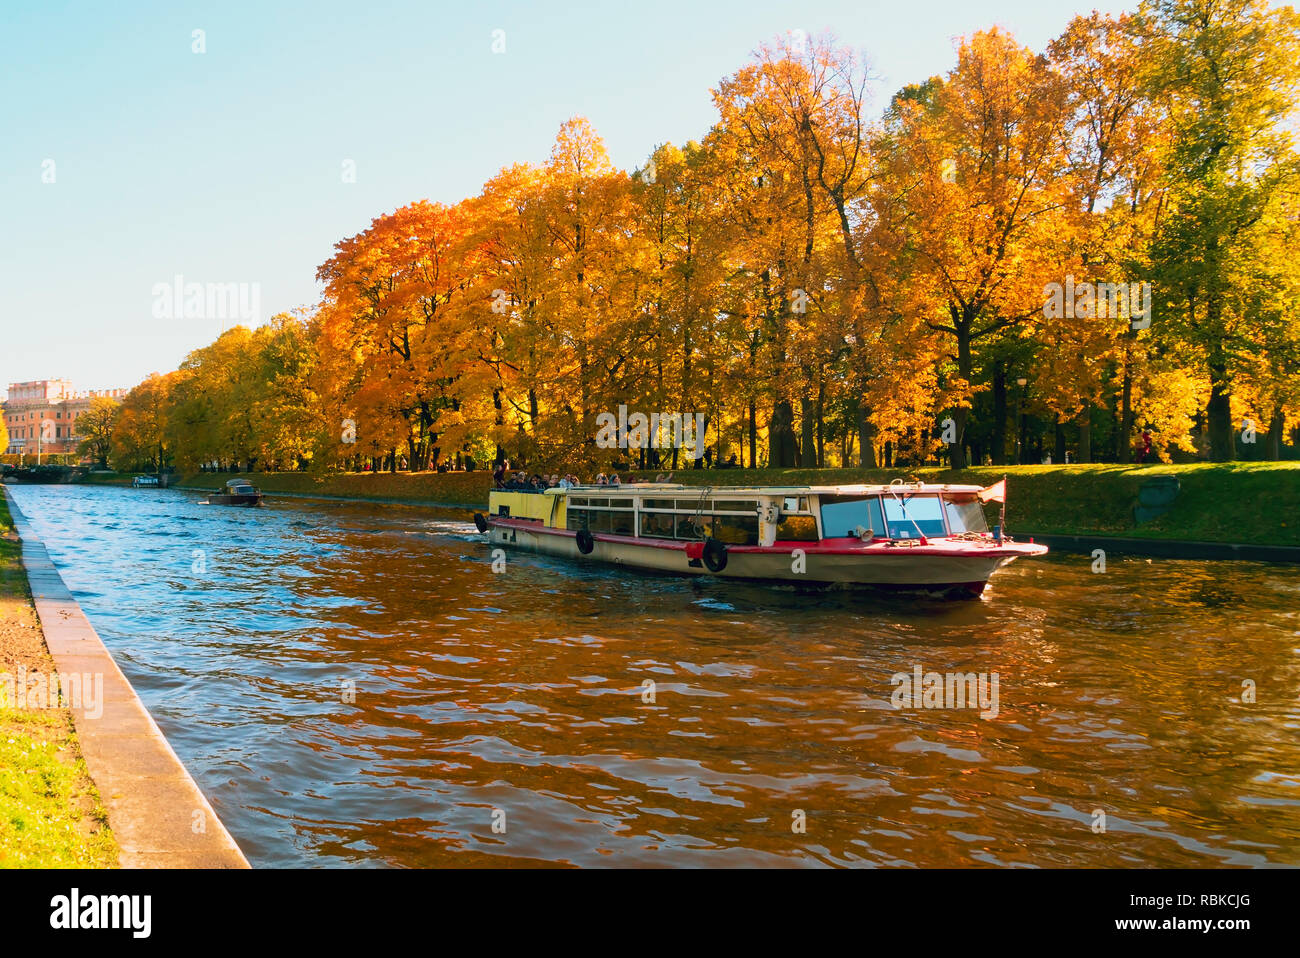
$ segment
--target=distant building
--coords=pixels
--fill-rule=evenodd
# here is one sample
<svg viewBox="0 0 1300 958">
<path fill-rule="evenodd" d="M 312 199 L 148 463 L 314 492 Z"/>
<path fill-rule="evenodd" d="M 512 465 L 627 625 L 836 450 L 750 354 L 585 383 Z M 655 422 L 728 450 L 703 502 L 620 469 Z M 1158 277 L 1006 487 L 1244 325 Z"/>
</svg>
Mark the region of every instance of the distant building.
<svg viewBox="0 0 1300 958">
<path fill-rule="evenodd" d="M 8 446 L 5 452 L 10 454 L 21 453 L 37 455 L 74 453 L 81 438 L 76 431 L 76 419 L 89 409 L 91 401 L 99 396 L 121 400 L 129 393 L 124 389 L 76 392 L 68 380 L 40 380 L 10 384 L 6 401 L 0 405 L 8 433 Z"/>
</svg>

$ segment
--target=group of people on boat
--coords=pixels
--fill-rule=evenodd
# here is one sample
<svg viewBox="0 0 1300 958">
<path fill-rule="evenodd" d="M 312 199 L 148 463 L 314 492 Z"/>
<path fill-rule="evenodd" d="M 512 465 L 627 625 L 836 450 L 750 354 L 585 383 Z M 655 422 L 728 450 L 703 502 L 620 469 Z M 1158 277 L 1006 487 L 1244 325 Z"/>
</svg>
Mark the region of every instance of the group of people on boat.
<svg viewBox="0 0 1300 958">
<path fill-rule="evenodd" d="M 493 472 L 494 484 L 497 489 L 524 492 L 541 492 L 551 488 L 570 489 L 584 484 L 577 476 L 572 474 L 561 476 L 557 474 L 545 475 L 536 473 L 531 476 L 522 471 L 510 473 L 508 461 L 497 464 Z M 623 479 L 616 473 L 606 474 L 602 472 L 596 475 L 592 484 L 600 486 L 619 486 L 627 484 L 635 484 L 648 481 L 632 474 Z M 655 477 L 654 483 L 672 482 L 673 473 L 660 473 Z"/>
<path fill-rule="evenodd" d="M 562 477 L 557 474 L 548 475 L 534 474 L 530 477 L 526 472 L 517 472 L 505 479 L 504 470 L 494 471 L 494 481 L 496 488 L 513 491 L 534 492 L 540 492 L 550 488 L 558 488 L 567 489 L 579 484 L 577 477 L 573 475 L 566 475 Z"/>
</svg>

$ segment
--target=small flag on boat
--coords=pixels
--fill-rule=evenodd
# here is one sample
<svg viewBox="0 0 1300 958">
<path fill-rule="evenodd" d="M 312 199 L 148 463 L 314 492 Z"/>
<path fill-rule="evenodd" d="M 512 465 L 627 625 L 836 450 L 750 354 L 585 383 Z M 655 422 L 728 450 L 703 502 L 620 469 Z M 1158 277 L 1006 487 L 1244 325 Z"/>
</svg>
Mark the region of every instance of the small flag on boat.
<svg viewBox="0 0 1300 958">
<path fill-rule="evenodd" d="M 1006 500 L 1006 477 L 1004 479 L 988 487 L 981 489 L 977 495 L 980 501 L 983 503 L 994 501 L 1005 504 Z"/>
</svg>

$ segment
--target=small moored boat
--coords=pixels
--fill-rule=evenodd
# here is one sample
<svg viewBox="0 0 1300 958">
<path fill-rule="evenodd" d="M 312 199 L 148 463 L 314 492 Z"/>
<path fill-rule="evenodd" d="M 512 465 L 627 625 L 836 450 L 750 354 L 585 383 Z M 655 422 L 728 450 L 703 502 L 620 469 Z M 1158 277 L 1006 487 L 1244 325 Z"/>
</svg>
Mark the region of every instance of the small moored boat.
<svg viewBox="0 0 1300 958">
<path fill-rule="evenodd" d="M 475 514 L 475 524 L 490 542 L 560 556 L 589 559 L 645 569 L 792 584 L 859 585 L 923 590 L 968 597 L 980 596 L 993 572 L 1017 558 L 1047 554 L 1046 545 L 1011 541 L 1000 524 L 990 531 L 984 512 L 984 502 L 1005 502 L 1005 479 L 991 487 L 896 482 L 888 485 L 757 487 L 699 487 L 654 483 L 617 486 L 579 486 L 538 492 L 495 490 L 490 494 L 489 515 Z"/>
<path fill-rule="evenodd" d="M 132 488 L 160 487 L 160 481 L 156 476 L 140 475 L 133 478 L 132 483 Z"/>
<path fill-rule="evenodd" d="M 228 481 L 224 491 L 218 491 L 208 495 L 204 502 L 210 505 L 255 506 L 260 505 L 263 499 L 263 494 L 247 480 L 237 479 Z"/>
</svg>

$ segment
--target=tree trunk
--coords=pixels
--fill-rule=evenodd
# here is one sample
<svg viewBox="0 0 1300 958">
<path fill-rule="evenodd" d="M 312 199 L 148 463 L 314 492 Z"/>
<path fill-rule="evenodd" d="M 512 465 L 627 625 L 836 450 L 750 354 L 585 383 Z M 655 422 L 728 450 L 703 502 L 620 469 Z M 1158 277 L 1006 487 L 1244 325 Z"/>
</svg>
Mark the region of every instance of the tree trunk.
<svg viewBox="0 0 1300 958">
<path fill-rule="evenodd" d="M 1088 463 L 1092 462 L 1091 443 L 1091 409 L 1086 404 L 1078 423 L 1079 432 L 1078 463 Z"/>
<path fill-rule="evenodd" d="M 801 406 L 801 433 L 799 450 L 797 452 L 797 460 L 800 466 L 807 468 L 817 466 L 815 447 L 815 407 L 813 402 L 805 396 L 800 398 Z"/>
<path fill-rule="evenodd" d="M 1220 350 L 1216 350 L 1211 356 L 1208 366 L 1211 383 L 1211 393 L 1207 409 L 1210 444 L 1210 459 L 1216 462 L 1226 462 L 1234 460 L 1234 441 L 1230 402 L 1231 388 L 1227 372 L 1226 360 Z"/>
<path fill-rule="evenodd" d="M 772 415 L 769 421 L 769 460 L 768 464 L 770 468 L 793 468 L 796 463 L 796 443 L 793 425 L 794 414 L 791 402 L 785 399 L 779 399 L 774 406 Z"/>
<path fill-rule="evenodd" d="M 860 402 L 857 405 L 857 425 L 859 441 L 859 467 L 865 469 L 877 469 L 874 446 L 874 440 L 875 426 L 870 422 L 869 412 L 864 403 Z"/>
<path fill-rule="evenodd" d="M 1006 370 L 1003 362 L 998 362 L 993 365 L 992 386 L 993 418 L 992 460 L 995 465 L 1002 465 L 1007 463 L 1006 445 L 1007 397 Z"/>
<path fill-rule="evenodd" d="M 815 406 L 816 448 L 816 456 L 815 467 L 824 468 L 826 464 L 825 459 L 825 425 L 824 421 L 825 401 L 825 379 L 824 375 L 819 378 L 818 395 Z"/>
<path fill-rule="evenodd" d="M 1271 421 L 1268 436 L 1268 458 L 1275 461 L 1281 460 L 1281 450 L 1285 419 L 1280 409 L 1274 413 Z"/>
<path fill-rule="evenodd" d="M 748 436 L 749 458 L 749 468 L 754 469 L 758 467 L 756 454 L 757 444 L 756 401 L 751 399 L 748 406 Z"/>
<path fill-rule="evenodd" d="M 971 345 L 971 337 L 973 318 L 960 314 L 955 307 L 951 310 L 953 321 L 953 328 L 956 332 L 958 368 L 959 376 L 969 384 L 972 378 L 973 368 Z M 952 446 L 952 460 L 951 465 L 954 470 L 962 469 L 968 466 L 965 445 L 967 440 L 965 434 L 970 412 L 969 407 L 964 404 L 953 412 L 956 429 L 956 441 Z"/>
<path fill-rule="evenodd" d="M 1124 359 L 1124 371 L 1122 383 L 1119 429 L 1116 446 L 1117 461 L 1123 463 L 1131 462 L 1133 453 L 1134 423 L 1134 413 L 1132 407 L 1132 375 L 1127 350 Z"/>
</svg>

